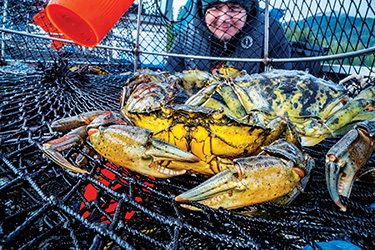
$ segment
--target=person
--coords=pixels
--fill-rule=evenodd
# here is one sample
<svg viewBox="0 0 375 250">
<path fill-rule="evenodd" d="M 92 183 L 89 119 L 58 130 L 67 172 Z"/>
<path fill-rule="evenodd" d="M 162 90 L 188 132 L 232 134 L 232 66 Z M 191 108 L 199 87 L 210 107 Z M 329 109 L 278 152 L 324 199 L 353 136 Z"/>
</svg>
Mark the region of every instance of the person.
<svg viewBox="0 0 375 250">
<path fill-rule="evenodd" d="M 193 19 L 183 30 L 179 31 L 171 48 L 170 53 L 193 55 L 193 57 L 187 58 L 170 56 L 167 58 L 166 69 L 171 72 L 180 72 L 187 69 L 199 69 L 205 71 L 209 71 L 222 65 L 230 65 L 242 70 L 243 69 L 250 73 L 257 73 L 262 72 L 265 64 L 258 62 L 250 62 L 216 61 L 196 58 L 195 56 L 228 57 L 235 58 L 263 58 L 264 54 L 264 14 L 260 13 L 257 0 L 200 0 L 201 4 L 197 3 L 192 11 L 196 14 L 198 18 Z M 269 58 L 289 58 L 291 55 L 291 49 L 288 41 L 285 36 L 284 31 L 280 24 L 275 19 L 270 19 L 270 27 Z M 272 64 L 272 67 L 279 68 L 290 69 L 292 64 L 286 63 Z"/>
</svg>

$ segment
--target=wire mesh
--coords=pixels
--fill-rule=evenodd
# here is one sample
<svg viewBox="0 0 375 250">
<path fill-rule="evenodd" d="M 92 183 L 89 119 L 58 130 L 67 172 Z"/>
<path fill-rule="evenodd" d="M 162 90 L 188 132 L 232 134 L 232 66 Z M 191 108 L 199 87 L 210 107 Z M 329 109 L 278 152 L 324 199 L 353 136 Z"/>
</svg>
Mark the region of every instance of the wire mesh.
<svg viewBox="0 0 375 250">
<path fill-rule="evenodd" d="M 75 175 L 44 158 L 40 149 L 42 143 L 62 134 L 50 131 L 50 122 L 58 118 L 75 115 L 85 111 L 101 109 L 106 110 L 116 110 L 122 85 L 129 75 L 117 74 L 102 76 L 71 72 L 60 63 L 49 68 L 31 65 L 26 74 L 15 74 L 18 68 L 2 73 L 0 88 L 2 95 L 1 113 L 0 186 L 0 245 L 6 249 L 53 249 L 65 247 L 79 249 L 115 248 L 136 249 L 205 249 L 217 248 L 256 249 L 282 248 L 298 249 L 308 244 L 313 245 L 317 242 L 338 239 L 349 241 L 365 249 L 371 249 L 374 245 L 374 210 L 369 207 L 374 201 L 374 186 L 370 180 L 356 181 L 350 198 L 343 201 L 350 207 L 346 213 L 340 212 L 331 201 L 325 185 L 324 153 L 335 142 L 328 140 L 318 146 L 306 149 L 317 161 L 317 167 L 313 172 L 307 190 L 290 205 L 282 206 L 270 203 L 256 205 L 231 211 L 222 209 L 216 210 L 197 204 L 202 212 L 191 211 L 179 206 L 174 200 L 174 196 L 204 181 L 204 176 L 185 176 L 162 180 L 144 177 L 120 168 L 98 156 L 88 154 L 83 147 L 75 147 L 64 154 L 68 159 L 73 160 L 78 152 L 88 157 L 86 167 L 90 175 Z M 375 157 L 371 157 L 368 167 L 373 166 Z"/>
<path fill-rule="evenodd" d="M 138 175 L 116 166 L 97 155 L 89 155 L 83 147 L 74 148 L 64 155 L 72 161 L 78 153 L 86 155 L 89 160 L 86 165 L 90 173 L 86 176 L 76 175 L 62 169 L 43 157 L 40 148 L 41 143 L 62 135 L 51 130 L 50 123 L 54 120 L 92 110 L 117 110 L 121 87 L 130 74 L 119 74 L 132 70 L 134 61 L 140 66 L 163 70 L 174 39 L 189 23 L 201 22 L 202 18 L 192 15 L 200 1 L 188 1 L 175 16 L 165 6 L 172 5 L 161 1 L 142 1 L 142 22 L 137 35 L 137 3 L 126 13 L 97 48 L 90 49 L 78 46 L 63 40 L 63 44 L 51 44 L 52 40 L 43 29 L 47 27 L 48 23 L 41 27 L 33 24 L 33 17 L 45 7 L 47 1 L 24 0 L 18 1 L 2 0 L 1 55 L 7 66 L 0 66 L 0 91 L 1 95 L 0 126 L 0 247 L 7 249 L 53 249 L 66 247 L 78 249 L 117 248 L 134 249 L 225 249 L 230 248 L 243 249 L 299 249 L 307 244 L 316 246 L 316 242 L 337 239 L 349 241 L 365 249 L 372 249 L 374 245 L 374 210 L 369 207 L 374 201 L 375 190 L 371 180 L 356 181 L 350 198 L 343 201 L 351 208 L 345 213 L 339 212 L 330 199 L 325 185 L 324 168 L 324 153 L 334 142 L 329 140 L 319 146 L 305 149 L 317 160 L 318 166 L 313 172 L 307 190 L 290 205 L 284 207 L 269 203 L 252 206 L 233 211 L 215 210 L 201 206 L 202 212 L 193 212 L 180 207 L 174 200 L 174 196 L 202 182 L 205 178 L 201 176 L 186 176 L 164 180 L 156 180 Z M 374 37 L 374 7 L 371 0 L 326 2 L 322 1 L 271 1 L 269 3 L 269 15 L 280 22 L 293 49 L 292 56 L 304 56 L 331 55 L 375 46 Z M 306 64 L 294 63 L 295 68 L 323 71 L 331 78 L 339 78 L 337 74 L 359 73 L 367 75 L 373 74 L 374 60 L 373 53 L 350 58 Z M 74 64 L 98 64 L 114 74 L 102 76 L 70 72 L 67 68 Z M 139 57 L 135 52 L 137 37 L 139 37 Z M 374 155 L 367 166 L 373 166 L 375 162 Z M 259 1 L 261 14 L 265 1 Z M 64 45 L 58 50 L 51 47 Z M 192 45 L 200 46 L 194 39 Z M 261 56 L 253 62 L 261 62 Z M 61 36 L 50 33 L 57 39 Z M 212 60 L 204 60 L 211 65 Z"/>
<path fill-rule="evenodd" d="M 80 153 L 88 157 L 87 169 L 91 173 L 86 176 L 72 174 L 60 168 L 43 157 L 40 148 L 41 143 L 60 135 L 50 130 L 50 122 L 56 119 L 95 109 L 112 110 L 117 109 L 120 89 L 128 75 L 95 76 L 72 73 L 56 65 L 50 69 L 32 68 L 29 74 L 19 75 L 11 74 L 2 76 L 0 90 L 3 94 L 1 110 L 1 155 L 0 173 L 1 245 L 7 249 L 24 248 L 48 249 L 61 247 L 78 248 L 104 247 L 173 249 L 210 248 L 241 248 L 252 249 L 275 248 L 300 248 L 309 243 L 334 239 L 344 239 L 366 249 L 374 245 L 374 211 L 369 206 L 374 201 L 372 180 L 356 182 L 350 199 L 343 200 L 351 208 L 345 213 L 339 212 L 330 199 L 325 185 L 323 152 L 333 145 L 333 141 L 327 141 L 319 146 L 306 149 L 318 162 L 318 167 L 313 171 L 308 189 L 289 206 L 281 206 L 269 203 L 252 206 L 232 211 L 211 209 L 200 205 L 202 212 L 194 212 L 180 207 L 174 200 L 175 195 L 196 185 L 205 179 L 201 176 L 186 176 L 164 180 L 143 177 L 118 167 L 96 155 L 88 155 L 82 146 L 69 150 L 65 156 L 72 160 L 75 154 Z M 374 166 L 373 156 L 368 166 Z"/>
<path fill-rule="evenodd" d="M 56 61 L 63 58 L 75 63 L 106 64 L 112 64 L 113 69 L 117 64 L 120 68 L 127 67 L 131 69 L 135 60 L 141 68 L 145 67 L 163 69 L 169 59 L 183 57 L 186 67 L 197 66 L 192 61 L 197 60 L 203 56 L 218 57 L 214 60 L 200 60 L 203 64 L 198 64 L 201 68 L 214 65 L 218 61 L 225 61 L 220 57 L 224 56 L 231 60 L 237 60 L 246 55 L 236 55 L 230 49 L 225 54 L 220 48 L 224 45 L 214 39 L 208 44 L 212 47 L 207 54 L 200 48 L 207 42 L 207 37 L 200 38 L 201 29 L 207 26 L 203 23 L 202 0 L 172 1 L 151 0 L 137 1 L 131 8 L 120 20 L 97 48 L 91 49 L 84 48 L 70 43 L 58 44 L 63 47 L 58 50 L 52 49 L 50 45 L 51 41 L 45 30 L 55 39 L 61 38 L 56 32 L 52 32 L 46 19 L 39 22 L 40 26 L 35 25 L 35 15 L 41 11 L 46 5 L 47 1 L 25 0 L 20 1 L 2 0 L 1 48 L 3 60 L 39 61 L 43 62 Z M 346 74 L 359 73 L 365 75 L 373 75 L 374 57 L 375 35 L 374 28 L 375 7 L 371 0 L 365 0 L 353 1 L 349 0 L 325 1 L 277 0 L 260 0 L 258 12 L 248 12 L 248 22 L 258 22 L 258 30 L 250 33 L 254 43 L 264 35 L 264 17 L 266 6 L 271 23 L 268 57 L 276 59 L 289 54 L 281 53 L 282 49 L 275 48 L 278 44 L 274 37 L 279 37 L 272 28 L 273 19 L 281 24 L 290 45 L 292 58 L 311 57 L 327 55 L 326 59 L 304 62 L 299 61 L 292 64 L 293 68 L 306 69 L 315 74 L 329 73 Z M 249 50 L 253 50 L 247 63 L 237 64 L 242 68 L 250 67 L 245 65 L 258 65 L 259 71 L 263 70 L 264 54 L 262 43 L 258 47 L 253 44 Z M 184 51 L 173 50 L 172 46 L 176 39 L 184 33 L 190 34 Z M 363 50 L 368 49 L 367 54 L 352 55 L 348 54 L 340 59 L 331 60 L 329 56 L 344 53 Z M 137 12 L 140 5 L 142 12 L 139 33 L 137 31 Z M 228 46 L 240 46 L 238 39 L 232 39 Z M 139 47 L 135 45 L 139 37 Z M 170 69 L 181 70 L 177 66 Z M 192 55 L 199 57 L 193 60 Z M 244 39 L 245 43 L 252 41 Z M 281 64 L 274 64 L 275 68 Z M 247 34 L 241 34 L 242 38 Z"/>
</svg>

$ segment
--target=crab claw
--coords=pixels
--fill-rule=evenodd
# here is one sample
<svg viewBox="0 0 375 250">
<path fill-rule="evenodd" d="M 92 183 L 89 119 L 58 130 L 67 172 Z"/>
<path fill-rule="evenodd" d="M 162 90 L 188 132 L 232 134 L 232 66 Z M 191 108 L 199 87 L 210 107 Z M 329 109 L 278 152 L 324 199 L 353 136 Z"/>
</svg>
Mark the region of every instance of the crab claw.
<svg viewBox="0 0 375 250">
<path fill-rule="evenodd" d="M 87 174 L 89 172 L 76 166 L 75 166 L 65 159 L 61 152 L 74 146 L 83 143 L 87 137 L 87 128 L 103 125 L 116 124 L 129 124 L 130 121 L 126 118 L 115 112 L 107 111 L 89 111 L 75 116 L 62 118 L 51 123 L 51 128 L 55 131 L 71 131 L 62 137 L 43 143 L 42 148 L 44 155 L 57 164 L 64 168 L 77 173 Z M 83 155 L 78 155 L 77 161 L 79 158 L 81 163 L 85 159 Z"/>
<path fill-rule="evenodd" d="M 277 157 L 265 155 L 259 155 L 257 156 L 237 159 L 234 161 L 238 170 L 226 170 L 219 173 L 198 186 L 179 195 L 175 198 L 177 202 L 190 201 L 195 201 L 213 208 L 217 208 L 222 207 L 228 209 L 233 209 L 253 204 L 269 201 L 284 196 L 293 191 L 303 177 L 298 174 L 304 173 L 300 169 L 296 170 L 292 161 L 287 161 Z M 194 209 L 192 207 L 187 208 Z"/>
<path fill-rule="evenodd" d="M 117 164 L 128 168 L 143 175 L 151 175 L 160 178 L 166 178 L 184 174 L 187 170 L 173 169 L 173 161 L 182 162 L 195 162 L 200 161 L 196 156 L 162 140 L 153 138 L 152 132 L 146 129 L 125 125 L 112 125 L 110 126 L 103 126 L 93 127 L 89 126 L 88 131 L 90 141 L 95 150 L 107 159 Z"/>
<path fill-rule="evenodd" d="M 370 126 L 374 131 L 374 126 L 369 123 L 375 124 L 375 120 L 359 123 L 357 128 L 351 130 L 334 145 L 328 152 L 326 156 L 326 168 L 325 166 L 327 188 L 331 197 L 337 206 L 339 206 L 342 211 L 346 211 L 347 208 L 340 199 L 340 195 L 349 198 L 353 183 L 359 170 L 365 165 L 371 156 L 374 149 L 374 144 L 373 133 L 370 133 Z"/>
</svg>

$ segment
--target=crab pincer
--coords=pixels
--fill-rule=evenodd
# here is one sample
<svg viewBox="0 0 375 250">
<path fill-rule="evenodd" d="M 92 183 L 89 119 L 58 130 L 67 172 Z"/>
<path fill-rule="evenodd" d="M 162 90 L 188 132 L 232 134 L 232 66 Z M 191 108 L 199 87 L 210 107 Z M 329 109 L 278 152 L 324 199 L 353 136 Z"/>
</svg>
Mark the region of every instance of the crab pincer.
<svg viewBox="0 0 375 250">
<path fill-rule="evenodd" d="M 184 174 L 187 170 L 173 168 L 173 161 L 182 162 L 198 162 L 199 160 L 196 156 L 162 140 L 157 138 L 153 138 L 153 133 L 149 130 L 127 125 L 114 125 L 107 127 L 100 127 L 96 129 L 91 129 L 90 136 L 90 141 L 96 151 L 107 159 L 121 166 L 123 166 L 143 175 L 151 175 L 158 178 L 166 178 Z"/>
<path fill-rule="evenodd" d="M 118 113 L 107 111 L 109 112 L 91 113 L 97 117 L 95 118 L 80 115 L 68 118 L 64 118 L 55 122 L 54 127 L 63 130 L 60 126 L 71 128 L 75 126 L 80 126 L 60 138 L 49 141 L 43 144 L 42 150 L 52 161 L 61 166 L 74 172 L 83 173 L 88 173 L 87 171 L 72 164 L 64 158 L 61 152 L 84 142 L 88 138 L 94 150 L 107 159 L 121 166 L 126 167 L 138 173 L 145 175 L 151 175 L 160 178 L 166 178 L 183 174 L 187 171 L 182 169 L 169 168 L 174 165 L 170 162 L 196 162 L 200 160 L 193 154 L 180 149 L 175 146 L 157 138 L 153 138 L 153 133 L 149 130 L 132 126 L 125 118 Z"/>
<path fill-rule="evenodd" d="M 175 198 L 177 202 L 191 201 L 195 201 L 213 208 L 217 208 L 222 207 L 228 209 L 233 209 L 243 207 L 249 205 L 278 199 L 305 188 L 311 169 L 314 165 L 314 161 L 301 152 L 296 146 L 283 140 L 279 140 L 266 147 L 263 152 L 256 156 L 234 159 L 235 167 L 221 172 L 194 188 L 179 195 Z M 279 156 L 270 155 L 274 152 L 280 153 L 282 148 L 287 145 L 286 151 L 291 148 L 297 153 L 291 157 L 294 159 L 280 158 Z M 290 197 L 292 199 L 297 195 L 290 195 L 285 201 L 285 203 L 289 202 Z M 194 209 L 195 207 L 187 206 L 187 208 Z"/>
<path fill-rule="evenodd" d="M 340 198 L 340 195 L 349 198 L 353 184 L 359 173 L 368 161 L 374 151 L 375 143 L 375 120 L 369 120 L 369 121 L 358 123 L 356 128 L 352 129 L 331 148 L 326 155 L 326 165 L 325 167 L 327 188 L 332 199 L 335 203 L 342 211 L 346 211 L 347 207 Z"/>
</svg>

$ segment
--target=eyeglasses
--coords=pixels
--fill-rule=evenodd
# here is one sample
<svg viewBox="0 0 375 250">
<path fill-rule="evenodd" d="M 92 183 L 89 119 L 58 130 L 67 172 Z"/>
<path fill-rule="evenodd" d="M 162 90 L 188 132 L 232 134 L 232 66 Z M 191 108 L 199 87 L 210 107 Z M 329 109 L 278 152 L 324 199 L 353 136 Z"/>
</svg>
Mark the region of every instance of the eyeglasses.
<svg viewBox="0 0 375 250">
<path fill-rule="evenodd" d="M 216 4 L 208 9 L 206 13 L 218 15 L 223 15 L 225 14 L 229 16 L 233 17 L 239 14 L 244 13 L 245 15 L 246 11 L 244 8 L 237 4 L 230 4 L 218 3 L 220 4 Z"/>
</svg>

